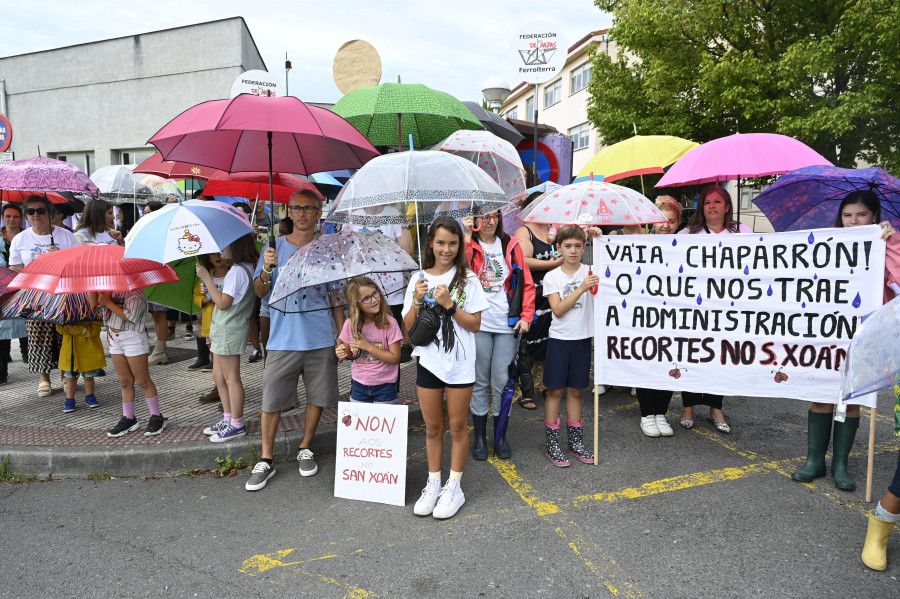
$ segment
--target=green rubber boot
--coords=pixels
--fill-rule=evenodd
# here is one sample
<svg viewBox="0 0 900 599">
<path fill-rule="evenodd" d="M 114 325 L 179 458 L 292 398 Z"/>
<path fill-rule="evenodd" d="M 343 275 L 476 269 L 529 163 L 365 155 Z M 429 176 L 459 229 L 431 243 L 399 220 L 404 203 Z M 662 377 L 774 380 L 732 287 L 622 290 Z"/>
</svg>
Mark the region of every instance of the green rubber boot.
<svg viewBox="0 0 900 599">
<path fill-rule="evenodd" d="M 832 473 L 836 487 L 842 490 L 853 491 L 856 487 L 855 482 L 848 473 L 848 458 L 859 426 L 860 418 L 847 417 L 843 423 L 839 422 L 834 422 L 833 444 Z"/>
<path fill-rule="evenodd" d="M 806 462 L 801 468 L 791 474 L 792 479 L 802 482 L 809 482 L 826 474 L 825 455 L 831 436 L 832 413 L 818 413 L 810 411 L 808 415 L 808 449 Z"/>
<path fill-rule="evenodd" d="M 473 432 L 474 436 L 472 446 L 473 458 L 477 460 L 486 460 L 488 456 L 486 433 L 487 415 L 479 416 L 472 414 L 473 428 Z"/>
</svg>

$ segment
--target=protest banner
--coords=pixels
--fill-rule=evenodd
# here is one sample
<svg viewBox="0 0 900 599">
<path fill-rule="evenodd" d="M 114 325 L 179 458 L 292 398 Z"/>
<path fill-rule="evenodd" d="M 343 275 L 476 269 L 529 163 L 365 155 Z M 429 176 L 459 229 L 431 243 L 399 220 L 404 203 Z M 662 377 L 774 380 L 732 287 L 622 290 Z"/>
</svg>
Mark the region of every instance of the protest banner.
<svg viewBox="0 0 900 599">
<path fill-rule="evenodd" d="M 624 236 L 599 238 L 594 246 L 594 271 L 601 278 L 595 301 L 595 383 L 758 397 L 784 397 L 835 404 L 839 397 L 841 365 L 861 317 L 880 307 L 883 297 L 885 246 L 877 226 L 763 234 Z M 873 406 L 874 394 L 852 402 Z"/>
<path fill-rule="evenodd" d="M 339 408 L 334 496 L 338 497 L 405 506 L 405 494 L 408 406 L 341 402 Z"/>
</svg>

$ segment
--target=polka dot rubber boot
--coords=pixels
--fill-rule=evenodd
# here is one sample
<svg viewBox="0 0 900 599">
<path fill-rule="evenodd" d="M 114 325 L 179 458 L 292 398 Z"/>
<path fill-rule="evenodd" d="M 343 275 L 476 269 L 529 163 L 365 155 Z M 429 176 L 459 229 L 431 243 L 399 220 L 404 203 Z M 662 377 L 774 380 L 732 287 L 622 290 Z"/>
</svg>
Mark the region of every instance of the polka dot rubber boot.
<svg viewBox="0 0 900 599">
<path fill-rule="evenodd" d="M 584 463 L 593 464 L 594 460 L 593 454 L 588 451 L 583 442 L 582 429 L 582 423 L 573 423 L 567 419 L 567 436 L 568 452 L 576 457 Z"/>
<path fill-rule="evenodd" d="M 546 440 L 545 453 L 550 460 L 557 466 L 562 467 L 568 467 L 571 463 L 562 450 L 559 443 L 559 420 L 557 419 L 556 425 L 547 425 L 545 422 Z"/>
</svg>

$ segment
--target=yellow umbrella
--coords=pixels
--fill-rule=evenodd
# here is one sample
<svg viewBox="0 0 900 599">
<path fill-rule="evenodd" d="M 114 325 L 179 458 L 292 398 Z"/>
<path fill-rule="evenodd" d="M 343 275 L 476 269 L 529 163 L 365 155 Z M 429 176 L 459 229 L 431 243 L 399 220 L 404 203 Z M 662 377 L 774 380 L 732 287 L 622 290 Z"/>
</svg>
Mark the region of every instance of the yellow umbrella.
<svg viewBox="0 0 900 599">
<path fill-rule="evenodd" d="M 674 163 L 689 151 L 700 144 L 688 140 L 672 136 L 654 135 L 635 135 L 635 136 L 605 148 L 591 158 L 577 176 L 584 177 L 593 173 L 595 176 L 602 175 L 606 183 L 627 177 L 646 174 L 663 173 L 665 167 Z"/>
</svg>

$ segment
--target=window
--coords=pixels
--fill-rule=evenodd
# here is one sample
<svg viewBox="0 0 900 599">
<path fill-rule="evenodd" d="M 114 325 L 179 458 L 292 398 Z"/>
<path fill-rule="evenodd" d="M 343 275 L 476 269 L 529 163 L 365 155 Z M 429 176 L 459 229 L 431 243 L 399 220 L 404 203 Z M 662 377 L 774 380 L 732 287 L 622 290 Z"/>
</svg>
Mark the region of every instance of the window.
<svg viewBox="0 0 900 599">
<path fill-rule="evenodd" d="M 138 148 L 136 149 L 131 149 L 115 150 L 114 153 L 118 156 L 117 164 L 124 165 L 138 164 L 147 158 L 149 158 L 155 151 L 154 149 L 146 148 Z"/>
<path fill-rule="evenodd" d="M 507 112 L 506 117 L 506 118 L 513 119 L 518 119 L 518 106 L 515 106 Z"/>
<path fill-rule="evenodd" d="M 573 150 L 579 150 L 588 147 L 590 136 L 590 124 L 586 122 L 568 130 L 568 135 L 573 143 Z"/>
<path fill-rule="evenodd" d="M 94 152 L 68 152 L 65 154 L 56 153 L 55 155 L 49 155 L 47 156 L 58 160 L 72 164 L 76 166 L 88 175 L 92 174 L 92 171 L 95 167 Z"/>
<path fill-rule="evenodd" d="M 545 97 L 545 108 L 557 103 L 561 100 L 561 79 L 547 86 L 544 93 Z"/>
<path fill-rule="evenodd" d="M 570 82 L 571 82 L 570 93 L 574 93 L 583 89 L 588 86 L 591 78 L 591 63 L 588 62 L 572 70 Z"/>
<path fill-rule="evenodd" d="M 526 100 L 526 119 L 531 122 L 535 121 L 534 120 L 534 95 Z"/>
</svg>

